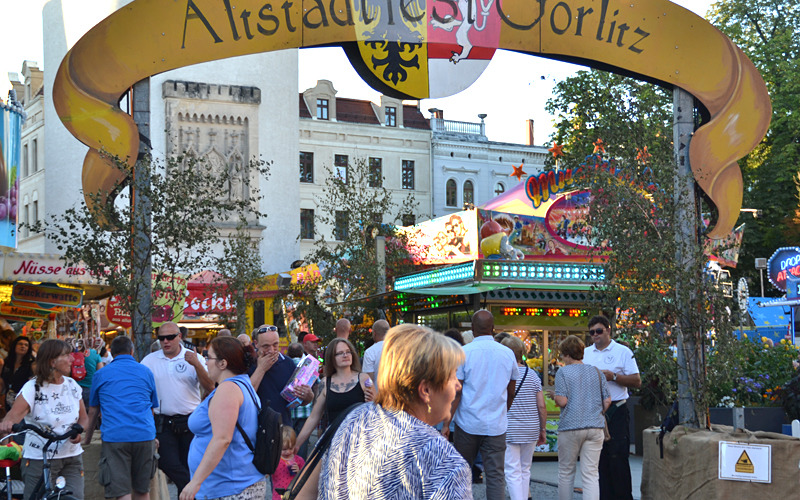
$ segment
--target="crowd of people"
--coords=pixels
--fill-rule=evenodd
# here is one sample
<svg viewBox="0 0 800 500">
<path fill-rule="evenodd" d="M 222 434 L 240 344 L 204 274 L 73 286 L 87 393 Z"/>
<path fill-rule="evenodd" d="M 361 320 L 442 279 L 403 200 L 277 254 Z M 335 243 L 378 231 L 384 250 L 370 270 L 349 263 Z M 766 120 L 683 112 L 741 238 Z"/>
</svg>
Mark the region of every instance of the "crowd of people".
<svg viewBox="0 0 800 500">
<path fill-rule="evenodd" d="M 209 344 L 204 356 L 185 345 L 177 323 L 165 323 L 158 329 L 158 348 L 137 363 L 131 338 L 119 336 L 112 341 L 106 363 L 96 351 L 75 345 L 93 363 L 87 387 L 71 378 L 73 346 L 61 340 L 44 340 L 34 359 L 30 340 L 22 336 L 13 341 L 1 373 L 9 412 L 0 424 L 3 433 L 25 417 L 60 434 L 77 422 L 86 432 L 51 449 L 51 474 L 64 477 L 75 498 L 84 497 L 82 446 L 89 445 L 99 423 L 102 441 L 98 477 L 107 498 L 146 500 L 157 467 L 176 485 L 181 500 L 223 498 L 227 500 L 276 499 L 305 465 L 310 437 L 333 423 L 330 442 L 314 481 L 305 484 L 313 498 L 471 498 L 477 471 L 485 477 L 487 499 L 525 500 L 530 494 L 530 473 L 535 447 L 546 442 L 546 409 L 541 377 L 524 363 L 525 344 L 512 334 L 494 335 L 494 317 L 484 309 L 472 315 L 472 333 L 465 339 L 458 330 L 439 333 L 423 326 L 376 321 L 372 328 L 373 344 L 361 357 L 348 337 L 352 328 L 346 318 L 337 321 L 334 339 L 325 347 L 321 378 L 313 386 L 299 385 L 293 392 L 302 404 L 293 409 L 281 394 L 303 355 L 318 356 L 321 338 L 304 331 L 283 355 L 277 326 L 265 325 L 237 338 L 221 331 Z M 578 457 L 585 499 L 632 499 L 629 464 L 627 389 L 642 383 L 630 349 L 611 340 L 609 320 L 597 315 L 587 325 L 594 344 L 587 348 L 579 337 L 570 335 L 557 346 L 564 366 L 557 372 L 552 397 L 561 410 L 558 433 L 559 499 L 571 498 Z M 273 475 L 266 477 L 255 467 L 250 443 L 256 443 L 259 408 L 270 406 L 282 419 L 281 460 Z M 42 439 L 28 434 L 21 463 L 26 499 L 42 475 Z"/>
</svg>

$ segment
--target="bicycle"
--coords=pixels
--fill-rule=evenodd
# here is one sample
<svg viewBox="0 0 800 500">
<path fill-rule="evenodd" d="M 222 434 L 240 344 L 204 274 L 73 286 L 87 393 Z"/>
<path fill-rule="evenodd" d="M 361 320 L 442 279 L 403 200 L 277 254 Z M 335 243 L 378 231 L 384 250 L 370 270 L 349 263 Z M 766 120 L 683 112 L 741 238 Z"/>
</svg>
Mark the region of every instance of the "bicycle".
<svg viewBox="0 0 800 500">
<path fill-rule="evenodd" d="M 65 490 L 66 482 L 65 478 L 61 476 L 57 477 L 54 484 L 51 484 L 50 469 L 50 462 L 47 456 L 49 447 L 54 443 L 73 438 L 77 436 L 83 432 L 83 428 L 78 424 L 73 424 L 67 432 L 60 435 L 56 435 L 49 431 L 23 421 L 12 425 L 12 433 L 0 440 L 1 441 L 28 431 L 34 432 L 46 440 L 45 444 L 42 451 L 43 456 L 42 475 L 33 493 L 30 498 L 25 500 L 77 500 L 69 490 Z"/>
</svg>

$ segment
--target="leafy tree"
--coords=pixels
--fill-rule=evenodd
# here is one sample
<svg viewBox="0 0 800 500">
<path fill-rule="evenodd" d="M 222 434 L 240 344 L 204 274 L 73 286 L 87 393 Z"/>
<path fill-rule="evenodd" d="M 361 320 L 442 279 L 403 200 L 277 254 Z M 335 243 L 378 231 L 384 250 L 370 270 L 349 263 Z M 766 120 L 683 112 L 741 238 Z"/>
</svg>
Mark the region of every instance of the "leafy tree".
<svg viewBox="0 0 800 500">
<path fill-rule="evenodd" d="M 324 167 L 326 171 L 324 189 L 317 198 L 314 222 L 316 238 L 313 251 L 305 258 L 308 262 L 318 264 L 322 275 L 320 281 L 300 286 L 297 292 L 308 299 L 299 305 L 297 312 L 310 320 L 316 334 L 325 340 L 329 336 L 335 321 L 330 304 L 367 298 L 380 293 L 379 282 L 383 271 L 377 264 L 375 236 L 386 236 L 384 283 L 391 284 L 393 277 L 413 271 L 413 264 L 406 249 L 406 237 L 395 230 L 409 214 L 418 214 L 418 203 L 411 191 L 399 202 L 395 201 L 392 191 L 385 187 L 383 177 L 376 179 L 366 160 L 358 158 L 349 165 L 347 178 L 342 178 L 329 166 Z M 337 313 L 346 312 L 351 316 L 362 316 L 376 307 L 377 301 L 361 301 L 335 309 Z"/>
<path fill-rule="evenodd" d="M 211 267 L 214 263 L 214 249 L 222 246 L 226 231 L 235 225 L 229 221 L 248 221 L 252 224 L 267 216 L 258 210 L 259 191 L 254 180 L 268 176 L 268 165 L 263 162 L 236 164 L 220 169 L 191 155 L 168 158 L 163 166 L 149 157 L 139 161 L 141 170 L 151 181 L 136 193 L 150 200 L 152 226 L 140 236 L 152 261 L 154 298 L 174 286 L 176 277 Z M 132 255 L 134 213 L 129 189 L 122 183 L 110 192 L 120 192 L 113 207 L 103 206 L 95 211 L 89 210 L 85 201 L 50 220 L 38 223 L 31 229 L 45 232 L 56 244 L 68 266 L 82 261 L 94 276 L 102 276 L 120 298 L 120 307 L 131 313 L 139 306 L 137 297 L 145 282 L 137 271 Z M 116 160 L 117 167 L 124 170 L 131 179 L 134 171 L 124 162 Z M 97 221 L 114 221 L 118 230 L 111 231 Z M 181 296 L 173 296 L 174 304 L 185 299 Z M 90 198 L 101 199 L 99 194 L 89 194 Z M 145 341 L 137 342 L 137 346 L 142 347 Z M 149 339 L 150 332 L 142 333 Z M 144 317 L 151 317 L 148 311 Z"/>
<path fill-rule="evenodd" d="M 259 248 L 260 237 L 254 237 L 248 229 L 250 225 L 246 220 L 241 220 L 237 226 L 236 231 L 223 240 L 223 253 L 214 256 L 211 267 L 219 273 L 219 278 L 216 283 L 225 287 L 233 303 L 233 314 L 222 315 L 221 320 L 234 331 L 235 335 L 247 333 L 247 319 L 244 313 L 246 309 L 246 293 L 258 289 L 263 283 L 264 277 L 263 264 Z"/>
<path fill-rule="evenodd" d="M 749 277 L 751 284 L 758 283 L 758 273 L 754 267 L 754 258 L 769 257 L 777 248 L 800 239 L 800 227 L 791 223 L 799 203 L 791 187 L 800 169 L 800 116 L 797 112 L 800 107 L 800 0 L 721 0 L 714 4 L 709 14 L 710 21 L 729 37 L 748 55 L 764 78 L 772 100 L 773 114 L 769 131 L 757 148 L 739 162 L 742 169 L 745 189 L 743 202 L 745 207 L 761 209 L 763 216 L 753 221 L 748 218 L 737 273 Z"/>
<path fill-rule="evenodd" d="M 603 141 L 609 168 L 586 168 L 582 186 L 590 188 L 593 196 L 588 218 L 595 244 L 607 251 L 605 280 L 600 288 L 600 308 L 612 316 L 618 316 L 617 332 L 644 347 L 642 354 L 650 365 L 641 367 L 653 372 L 643 375 L 644 393 L 654 404 L 667 402 L 677 392 L 689 404 L 681 410 L 687 424 L 697 426 L 705 423 L 706 408 L 712 399 L 705 377 L 705 356 L 710 332 L 729 339 L 731 327 L 725 299 L 716 280 L 704 270 L 705 259 L 699 241 L 701 233 L 700 219 L 677 209 L 676 200 L 689 195 L 675 180 L 676 173 L 672 139 L 672 96 L 664 89 L 620 76 L 593 70 L 580 72 L 557 85 L 554 98 L 548 101 L 547 110 L 559 117 L 553 142 L 565 145 L 566 153 L 559 166 L 573 168 L 584 162 L 591 166 L 597 164 L 597 157 L 587 158 L 588 154 L 598 150 L 598 138 Z M 668 359 L 662 363 L 658 355 L 669 344 L 682 343 L 686 361 L 680 367 Z M 690 205 L 702 210 L 698 200 L 690 198 Z"/>
<path fill-rule="evenodd" d="M 604 144 L 614 146 L 614 156 L 636 170 L 645 163 L 637 161 L 637 157 L 649 156 L 650 162 L 658 164 L 670 162 L 673 156 L 672 145 L 672 114 L 671 93 L 663 88 L 611 73 L 592 69 L 588 71 L 582 71 L 556 84 L 552 98 L 546 103 L 546 110 L 556 117 L 555 133 L 551 138 L 553 143 L 564 145 L 564 163 L 578 163 L 594 151 L 593 144 L 600 138 Z"/>
</svg>

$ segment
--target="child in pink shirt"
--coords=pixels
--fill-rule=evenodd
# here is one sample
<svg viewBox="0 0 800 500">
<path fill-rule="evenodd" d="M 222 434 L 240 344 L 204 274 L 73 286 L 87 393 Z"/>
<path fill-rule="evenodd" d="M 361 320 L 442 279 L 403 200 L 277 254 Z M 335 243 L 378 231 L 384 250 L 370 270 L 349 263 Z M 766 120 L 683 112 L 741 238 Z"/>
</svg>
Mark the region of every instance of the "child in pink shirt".
<svg viewBox="0 0 800 500">
<path fill-rule="evenodd" d="M 293 451 L 296 441 L 296 436 L 294 431 L 291 426 L 283 425 L 281 429 L 282 431 L 282 448 L 281 459 L 274 473 L 271 477 L 272 481 L 273 491 L 272 500 L 281 500 L 281 496 L 275 489 L 286 489 L 289 485 L 295 476 L 305 464 L 304 458 L 294 455 Z"/>
</svg>

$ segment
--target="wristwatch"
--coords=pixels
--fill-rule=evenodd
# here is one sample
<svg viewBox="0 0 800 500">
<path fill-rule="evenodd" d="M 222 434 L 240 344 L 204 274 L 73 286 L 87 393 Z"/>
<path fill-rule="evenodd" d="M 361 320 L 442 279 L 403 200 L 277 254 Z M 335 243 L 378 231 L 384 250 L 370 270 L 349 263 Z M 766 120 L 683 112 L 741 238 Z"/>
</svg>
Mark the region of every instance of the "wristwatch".
<svg viewBox="0 0 800 500">
<path fill-rule="evenodd" d="M 617 373 L 613 373 L 613 376 L 612 381 L 616 381 L 617 379 Z"/>
</svg>

